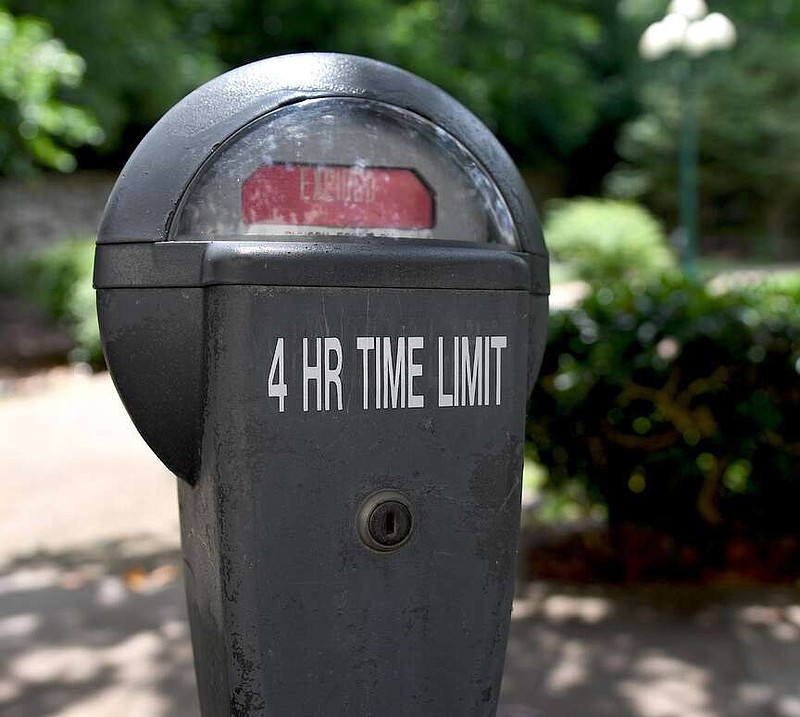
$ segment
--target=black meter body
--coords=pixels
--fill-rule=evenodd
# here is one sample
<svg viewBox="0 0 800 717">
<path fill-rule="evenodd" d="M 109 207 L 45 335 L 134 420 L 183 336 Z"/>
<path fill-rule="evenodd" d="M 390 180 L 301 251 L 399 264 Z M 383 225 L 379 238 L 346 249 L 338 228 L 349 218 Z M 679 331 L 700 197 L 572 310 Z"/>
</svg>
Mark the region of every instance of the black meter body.
<svg viewBox="0 0 800 717">
<path fill-rule="evenodd" d="M 95 274 L 102 339 L 112 377 L 137 429 L 160 458 L 178 477 L 186 585 L 203 715 L 342 715 L 487 716 L 495 713 L 512 598 L 527 399 L 543 354 L 547 319 L 548 261 L 536 215 L 523 181 L 499 143 L 475 117 L 437 87 L 394 67 L 349 55 L 307 54 L 268 59 L 225 74 L 194 92 L 163 117 L 133 154 L 111 194 L 98 238 Z"/>
</svg>

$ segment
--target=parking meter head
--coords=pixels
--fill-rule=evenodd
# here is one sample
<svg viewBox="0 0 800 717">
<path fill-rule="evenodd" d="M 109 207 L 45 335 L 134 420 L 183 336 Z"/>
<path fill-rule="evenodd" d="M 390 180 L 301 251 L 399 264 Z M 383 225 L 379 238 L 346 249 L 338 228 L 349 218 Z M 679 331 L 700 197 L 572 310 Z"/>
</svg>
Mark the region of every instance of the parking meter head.
<svg viewBox="0 0 800 717">
<path fill-rule="evenodd" d="M 137 428 L 162 461 L 179 476 L 182 541 L 201 710 L 207 716 L 413 714 L 417 717 L 492 717 L 496 707 L 513 591 L 527 399 L 543 354 L 547 321 L 548 261 L 536 213 L 522 178 L 491 132 L 448 94 L 407 72 L 370 60 L 342 55 L 312 54 L 273 58 L 227 73 L 194 92 L 164 116 L 133 154 L 111 194 L 98 237 L 95 273 L 102 341 L 114 382 Z"/>
<path fill-rule="evenodd" d="M 466 288 L 492 285 L 500 274 L 516 274 L 538 307 L 530 329 L 530 359 L 526 391 L 535 379 L 543 350 L 548 286 L 548 260 L 536 211 L 515 165 L 488 129 L 453 98 L 419 77 L 383 63 L 346 55 L 314 53 L 272 58 L 234 70 L 207 83 L 174 107 L 154 126 L 126 164 L 110 196 L 99 231 L 95 273 L 101 334 L 108 366 L 131 417 L 148 444 L 176 475 L 195 481 L 200 465 L 203 381 L 203 288 L 228 283 L 286 285 L 302 281 L 323 285 L 371 283 L 386 286 Z M 460 254 L 445 247 L 452 242 L 510 251 L 502 268 L 487 268 L 488 256 Z M 387 255 L 385 243 L 407 246 L 401 261 Z M 447 259 L 448 266 L 427 263 L 422 250 Z"/>
<path fill-rule="evenodd" d="M 469 111 L 437 87 L 405 71 L 377 61 L 346 55 L 312 53 L 271 58 L 228 72 L 196 90 L 167 113 L 143 140 L 126 165 L 107 205 L 98 239 L 100 244 L 162 241 L 187 234 L 193 221 L 190 215 L 174 227 L 178 207 L 189 190 L 202 191 L 202 174 L 214 171 L 215 154 L 234 161 L 230 176 L 240 178 L 245 169 L 276 162 L 318 165 L 335 164 L 352 167 L 361 165 L 413 167 L 420 161 L 446 182 L 448 167 L 457 186 L 465 186 L 458 176 L 473 174 L 473 163 L 478 168 L 473 184 L 466 182 L 467 193 L 477 191 L 488 199 L 487 213 L 495 214 L 504 203 L 513 227 L 502 227 L 498 240 L 508 244 L 510 231 L 523 251 L 547 256 L 536 211 L 515 165 L 488 129 Z M 236 166 L 236 147 L 258 147 L 259 157 L 239 157 L 246 166 Z M 287 130 L 295 140 L 294 148 L 276 134 Z M 237 228 L 235 221 L 225 228 L 229 231 Z M 211 232 L 206 224 L 199 231 Z M 434 232 L 440 239 L 446 232 Z"/>
</svg>

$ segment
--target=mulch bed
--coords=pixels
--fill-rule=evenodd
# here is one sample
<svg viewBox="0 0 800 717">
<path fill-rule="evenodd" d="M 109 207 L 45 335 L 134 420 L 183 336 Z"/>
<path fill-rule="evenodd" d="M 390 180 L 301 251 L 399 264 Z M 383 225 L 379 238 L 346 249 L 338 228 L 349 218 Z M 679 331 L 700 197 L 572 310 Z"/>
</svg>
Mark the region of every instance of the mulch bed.
<svg viewBox="0 0 800 717">
<path fill-rule="evenodd" d="M 663 582 L 717 585 L 750 585 L 757 584 L 800 585 L 800 536 L 788 535 L 768 538 L 738 535 L 717 536 L 702 546 L 682 545 L 668 533 L 649 528 L 625 525 L 613 533 L 603 526 L 581 527 L 574 530 L 531 527 L 523 531 L 522 554 L 524 575 L 529 579 L 548 580 L 577 583 L 634 583 Z"/>
</svg>

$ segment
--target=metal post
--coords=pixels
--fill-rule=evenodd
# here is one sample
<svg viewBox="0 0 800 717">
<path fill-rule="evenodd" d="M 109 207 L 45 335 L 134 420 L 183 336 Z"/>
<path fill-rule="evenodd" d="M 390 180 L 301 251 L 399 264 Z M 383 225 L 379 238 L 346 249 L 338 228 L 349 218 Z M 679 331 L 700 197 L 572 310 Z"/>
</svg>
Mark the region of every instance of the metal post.
<svg viewBox="0 0 800 717">
<path fill-rule="evenodd" d="M 681 75 L 681 115 L 679 161 L 680 223 L 684 240 L 681 255 L 681 263 L 685 276 L 692 281 L 697 278 L 697 269 L 696 262 L 698 239 L 698 141 L 696 87 L 694 72 L 694 63 L 688 61 Z"/>
</svg>

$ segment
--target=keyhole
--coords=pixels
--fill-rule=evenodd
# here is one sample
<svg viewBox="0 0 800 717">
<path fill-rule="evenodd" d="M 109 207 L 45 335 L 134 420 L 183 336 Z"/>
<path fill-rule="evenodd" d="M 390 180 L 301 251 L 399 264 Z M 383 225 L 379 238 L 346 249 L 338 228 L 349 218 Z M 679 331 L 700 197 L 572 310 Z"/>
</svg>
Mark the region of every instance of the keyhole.
<svg viewBox="0 0 800 717">
<path fill-rule="evenodd" d="M 359 534 L 367 546 L 375 550 L 383 552 L 395 550 L 404 544 L 409 538 L 412 531 L 413 523 L 412 511 L 408 501 L 401 493 L 391 490 L 385 490 L 373 494 L 361 506 L 357 520 Z"/>
</svg>

